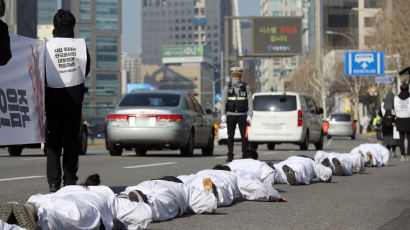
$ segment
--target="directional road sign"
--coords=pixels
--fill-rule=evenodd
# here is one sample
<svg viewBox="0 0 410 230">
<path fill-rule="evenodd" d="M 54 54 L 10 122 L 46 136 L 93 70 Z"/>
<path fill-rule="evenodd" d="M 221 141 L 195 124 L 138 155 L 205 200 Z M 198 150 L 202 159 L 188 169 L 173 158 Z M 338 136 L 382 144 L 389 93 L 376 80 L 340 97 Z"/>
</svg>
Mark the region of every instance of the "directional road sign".
<svg viewBox="0 0 410 230">
<path fill-rule="evenodd" d="M 222 96 L 219 92 L 217 95 L 216 93 L 215 99 L 217 102 L 221 102 L 222 100 Z"/>
<path fill-rule="evenodd" d="M 395 80 L 391 77 L 376 77 L 375 79 L 376 83 L 393 83 L 394 81 Z"/>
<path fill-rule="evenodd" d="M 345 76 L 379 76 L 384 75 L 384 52 L 345 52 Z"/>
</svg>

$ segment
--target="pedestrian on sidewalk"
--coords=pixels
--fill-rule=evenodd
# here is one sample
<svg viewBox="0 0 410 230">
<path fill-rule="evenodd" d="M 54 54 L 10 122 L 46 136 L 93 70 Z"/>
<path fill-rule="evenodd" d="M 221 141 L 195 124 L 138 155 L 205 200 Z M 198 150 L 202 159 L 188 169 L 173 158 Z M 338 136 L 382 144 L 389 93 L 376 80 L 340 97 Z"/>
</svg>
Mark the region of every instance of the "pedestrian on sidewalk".
<svg viewBox="0 0 410 230">
<path fill-rule="evenodd" d="M 410 98 L 409 87 L 407 81 L 400 86 L 400 91 L 399 95 L 394 98 L 394 108 L 396 115 L 396 121 L 395 123 L 400 135 L 400 139 L 399 144 L 401 153 L 401 157 L 400 161 L 409 161 L 410 145 Z M 407 138 L 408 147 L 407 148 L 407 154 L 405 150 L 404 139 Z"/>
<path fill-rule="evenodd" d="M 398 140 L 394 139 L 393 136 L 393 127 L 395 119 L 395 116 L 393 111 L 394 103 L 394 94 L 390 91 L 386 96 L 383 103 L 382 104 L 379 113 L 382 118 L 382 128 L 383 140 L 383 144 L 391 153 L 391 157 L 396 157 L 396 147 L 398 144 Z"/>
<path fill-rule="evenodd" d="M 11 58 L 12 56 L 10 48 L 10 39 L 8 31 L 8 27 L 6 23 L 5 23 L 0 19 L 0 66 L 6 65 Z M 0 0 L 0 17 L 1 19 L 5 14 L 5 4 L 4 0 Z"/>
</svg>

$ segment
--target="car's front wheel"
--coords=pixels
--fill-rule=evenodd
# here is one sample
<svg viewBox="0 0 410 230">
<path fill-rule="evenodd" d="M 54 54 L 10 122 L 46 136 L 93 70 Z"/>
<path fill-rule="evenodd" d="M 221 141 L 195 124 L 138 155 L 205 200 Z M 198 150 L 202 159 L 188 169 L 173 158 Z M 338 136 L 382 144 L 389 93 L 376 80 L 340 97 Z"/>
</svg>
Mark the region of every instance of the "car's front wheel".
<svg viewBox="0 0 410 230">
<path fill-rule="evenodd" d="M 250 144 L 250 148 L 254 150 L 257 150 L 258 148 L 258 143 L 252 142 Z"/>
<path fill-rule="evenodd" d="M 10 156 L 20 156 L 22 152 L 23 148 L 22 146 L 8 146 L 8 152 Z"/>
<path fill-rule="evenodd" d="M 275 144 L 274 143 L 271 143 L 267 144 L 268 151 L 269 150 L 274 150 L 275 148 Z"/>
<path fill-rule="evenodd" d="M 208 142 L 207 146 L 201 149 L 204 156 L 208 156 L 213 155 L 214 151 L 214 132 L 211 132 Z"/>
<path fill-rule="evenodd" d="M 120 156 L 122 155 L 123 149 L 120 145 L 116 145 L 110 142 L 107 142 L 107 149 L 109 152 L 111 156 Z"/>
<path fill-rule="evenodd" d="M 191 134 L 190 134 L 187 142 L 180 150 L 181 154 L 184 156 L 192 156 L 194 151 L 194 135 L 192 131 Z"/>
<path fill-rule="evenodd" d="M 135 151 L 136 155 L 141 156 L 145 156 L 147 153 L 147 149 L 145 148 L 141 148 L 137 147 L 136 149 L 135 147 Z"/>
<path fill-rule="evenodd" d="M 86 128 L 87 127 L 82 127 L 80 135 L 80 140 L 81 148 L 80 155 L 86 155 L 88 147 L 88 134 Z"/>
</svg>

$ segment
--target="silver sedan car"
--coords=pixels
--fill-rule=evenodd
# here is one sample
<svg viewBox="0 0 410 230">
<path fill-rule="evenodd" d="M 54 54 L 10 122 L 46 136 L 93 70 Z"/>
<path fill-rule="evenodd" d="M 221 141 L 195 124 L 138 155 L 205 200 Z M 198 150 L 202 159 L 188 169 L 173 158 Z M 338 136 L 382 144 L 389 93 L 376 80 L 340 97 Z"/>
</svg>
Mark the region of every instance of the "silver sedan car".
<svg viewBox="0 0 410 230">
<path fill-rule="evenodd" d="M 332 113 L 329 118 L 328 125 L 327 135 L 329 140 L 332 136 L 347 136 L 352 138 L 350 139 L 355 139 L 356 127 L 356 122 L 353 118 L 352 114 L 348 113 Z"/>
<path fill-rule="evenodd" d="M 160 90 L 155 91 L 136 91 L 126 95 L 112 113 L 108 115 L 106 122 L 106 147 L 110 154 L 114 156 L 118 156 L 122 154 L 123 148 L 128 149 L 135 149 L 136 155 L 145 155 L 148 150 L 175 149 L 180 149 L 182 155 L 192 155 L 195 148 L 202 148 L 202 155 L 212 155 L 214 148 L 214 127 L 207 118 L 195 97 L 188 93 L 182 91 Z"/>
</svg>

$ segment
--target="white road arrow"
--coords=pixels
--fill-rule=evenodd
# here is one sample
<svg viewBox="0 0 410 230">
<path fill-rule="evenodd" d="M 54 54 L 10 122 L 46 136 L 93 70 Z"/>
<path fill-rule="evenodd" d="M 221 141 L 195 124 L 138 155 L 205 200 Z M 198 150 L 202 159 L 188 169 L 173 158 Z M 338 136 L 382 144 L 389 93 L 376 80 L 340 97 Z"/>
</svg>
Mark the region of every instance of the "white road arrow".
<svg viewBox="0 0 410 230">
<path fill-rule="evenodd" d="M 365 61 L 361 66 L 363 69 L 366 69 L 368 66 Z"/>
</svg>

